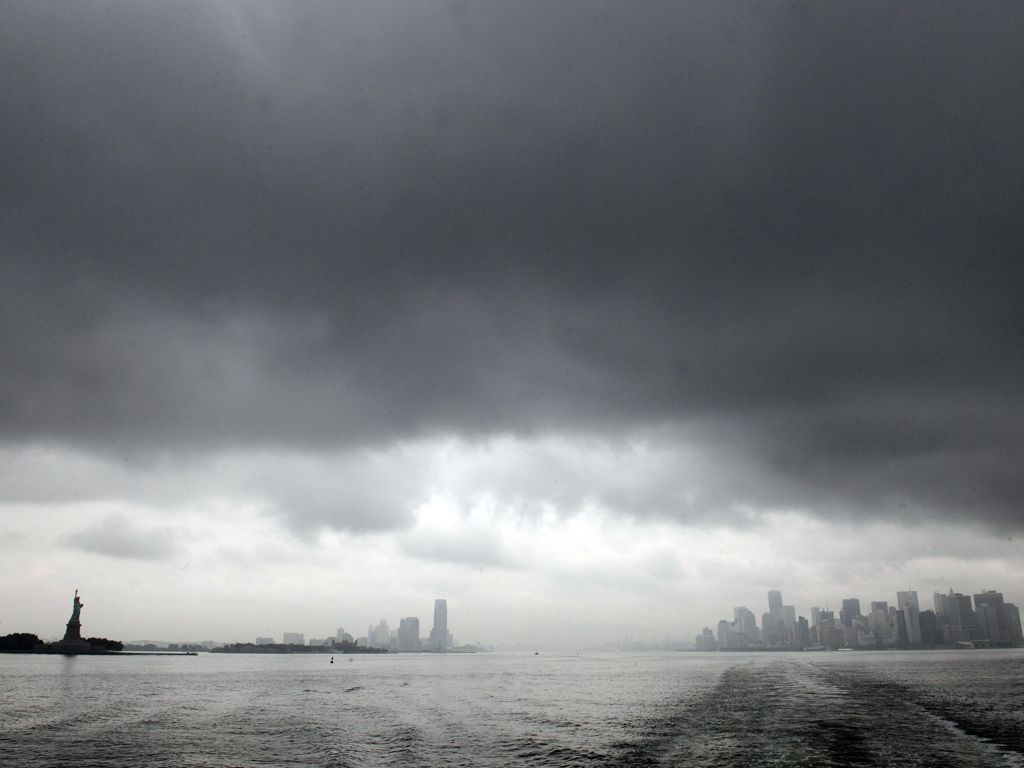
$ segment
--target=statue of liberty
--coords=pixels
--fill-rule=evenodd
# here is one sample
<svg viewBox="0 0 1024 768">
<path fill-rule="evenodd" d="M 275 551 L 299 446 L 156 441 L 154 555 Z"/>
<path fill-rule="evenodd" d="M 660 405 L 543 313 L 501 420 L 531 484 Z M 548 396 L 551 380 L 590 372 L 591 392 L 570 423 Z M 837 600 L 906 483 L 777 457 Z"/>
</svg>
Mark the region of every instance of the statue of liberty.
<svg viewBox="0 0 1024 768">
<path fill-rule="evenodd" d="M 73 605 L 73 612 L 70 621 L 73 622 L 80 622 L 80 614 L 81 608 L 85 605 L 79 600 L 78 591 L 76 588 Z"/>
<path fill-rule="evenodd" d="M 82 643 L 80 617 L 80 611 L 84 604 L 80 600 L 78 594 L 78 590 L 76 590 L 73 605 L 73 610 L 71 618 L 67 624 L 66 632 L 62 643 Z"/>
</svg>

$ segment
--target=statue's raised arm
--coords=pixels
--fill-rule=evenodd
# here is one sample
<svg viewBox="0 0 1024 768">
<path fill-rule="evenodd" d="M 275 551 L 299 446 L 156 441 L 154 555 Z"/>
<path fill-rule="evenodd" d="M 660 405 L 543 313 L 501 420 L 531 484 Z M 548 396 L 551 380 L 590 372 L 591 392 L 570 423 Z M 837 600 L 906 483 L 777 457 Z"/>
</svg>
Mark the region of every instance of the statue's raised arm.
<svg viewBox="0 0 1024 768">
<path fill-rule="evenodd" d="M 73 622 L 78 622 L 79 620 L 81 608 L 85 605 L 79 600 L 78 591 L 76 588 L 73 605 L 73 612 L 70 621 Z"/>
</svg>

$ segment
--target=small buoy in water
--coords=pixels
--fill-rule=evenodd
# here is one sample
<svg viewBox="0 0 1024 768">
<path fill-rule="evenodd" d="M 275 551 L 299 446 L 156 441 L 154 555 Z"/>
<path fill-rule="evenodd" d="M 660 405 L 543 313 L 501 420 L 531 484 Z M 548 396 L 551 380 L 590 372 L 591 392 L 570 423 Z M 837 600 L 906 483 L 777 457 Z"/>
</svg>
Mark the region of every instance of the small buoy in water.
<svg viewBox="0 0 1024 768">
<path fill-rule="evenodd" d="M 539 655 L 539 652 L 535 652 L 535 655 Z"/>
</svg>

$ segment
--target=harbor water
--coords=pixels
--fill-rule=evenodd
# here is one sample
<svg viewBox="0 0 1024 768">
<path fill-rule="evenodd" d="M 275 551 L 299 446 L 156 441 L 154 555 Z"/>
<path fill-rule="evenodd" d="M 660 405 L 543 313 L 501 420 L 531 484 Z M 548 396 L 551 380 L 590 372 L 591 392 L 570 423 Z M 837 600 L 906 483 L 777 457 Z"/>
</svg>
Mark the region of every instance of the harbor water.
<svg viewBox="0 0 1024 768">
<path fill-rule="evenodd" d="M 243 767 L 406 766 L 413 767 L 606 766 L 1024 766 L 1024 652 L 1017 650 L 758 654 L 630 653 L 335 656 L 309 655 L 230 655 L 107 657 L 0 656 L 0 765 L 22 768 L 49 766 Z"/>
</svg>

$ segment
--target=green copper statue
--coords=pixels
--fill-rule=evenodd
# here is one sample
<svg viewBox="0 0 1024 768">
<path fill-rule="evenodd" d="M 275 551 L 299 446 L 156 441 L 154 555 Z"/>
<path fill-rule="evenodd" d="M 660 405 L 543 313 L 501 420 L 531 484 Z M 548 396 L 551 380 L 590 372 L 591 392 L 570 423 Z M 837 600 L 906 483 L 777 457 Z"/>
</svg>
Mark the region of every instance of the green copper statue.
<svg viewBox="0 0 1024 768">
<path fill-rule="evenodd" d="M 79 600 L 78 591 L 76 588 L 73 605 L 73 611 L 70 622 L 80 622 L 80 614 L 81 608 L 85 605 Z"/>
</svg>

